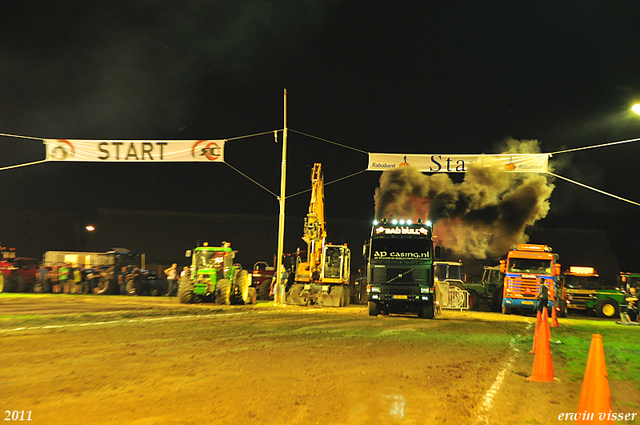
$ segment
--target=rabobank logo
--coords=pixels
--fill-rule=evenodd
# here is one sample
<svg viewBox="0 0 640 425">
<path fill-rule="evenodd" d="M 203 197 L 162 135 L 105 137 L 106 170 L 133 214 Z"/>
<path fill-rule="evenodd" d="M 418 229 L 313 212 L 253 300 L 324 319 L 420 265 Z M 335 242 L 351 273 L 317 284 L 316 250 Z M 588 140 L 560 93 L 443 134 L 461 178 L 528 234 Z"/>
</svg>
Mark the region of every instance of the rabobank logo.
<svg viewBox="0 0 640 425">
<path fill-rule="evenodd" d="M 390 164 L 386 163 L 380 163 L 372 162 L 372 168 L 377 169 L 384 169 L 395 168 L 396 166 L 396 164 L 394 163 Z"/>
<path fill-rule="evenodd" d="M 56 139 L 49 143 L 49 147 L 50 151 L 49 155 L 50 159 L 57 160 L 66 160 L 75 157 L 75 148 L 72 143 L 67 140 L 61 139 Z"/>
</svg>

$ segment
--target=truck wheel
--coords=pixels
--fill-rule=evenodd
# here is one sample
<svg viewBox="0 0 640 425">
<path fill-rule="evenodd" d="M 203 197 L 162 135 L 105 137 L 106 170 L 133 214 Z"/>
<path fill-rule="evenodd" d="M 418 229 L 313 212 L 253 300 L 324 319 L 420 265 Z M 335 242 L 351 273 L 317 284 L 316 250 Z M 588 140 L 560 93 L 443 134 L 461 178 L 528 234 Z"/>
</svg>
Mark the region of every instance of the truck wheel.
<svg viewBox="0 0 640 425">
<path fill-rule="evenodd" d="M 471 289 L 467 291 L 469 292 L 468 300 L 469 310 L 479 310 L 479 295 L 475 290 Z"/>
<path fill-rule="evenodd" d="M 505 307 L 504 304 L 501 308 L 502 310 L 502 314 L 511 314 L 511 308 Z"/>
<path fill-rule="evenodd" d="M 261 300 L 273 300 L 273 297 L 269 295 L 271 287 L 270 288 L 271 283 L 271 279 L 264 279 L 260 284 L 258 288 L 258 299 Z"/>
<path fill-rule="evenodd" d="M 620 312 L 618 303 L 614 300 L 608 298 L 604 299 L 598 301 L 596 305 L 596 312 L 599 318 L 613 318 L 618 317 Z"/>
<path fill-rule="evenodd" d="M 503 285 L 500 285 L 495 288 L 494 289 L 492 293 L 491 306 L 491 310 L 495 312 L 500 312 L 502 308 L 503 292 Z"/>
<path fill-rule="evenodd" d="M 4 273 L 3 275 L 0 271 L 0 293 L 6 292 L 5 291 L 5 280 Z"/>
<path fill-rule="evenodd" d="M 230 293 L 231 287 L 231 283 L 229 279 L 222 279 L 217 282 L 215 293 L 215 303 L 221 305 L 229 304 Z"/>
<path fill-rule="evenodd" d="M 192 303 L 194 298 L 193 289 L 193 285 L 189 278 L 182 278 L 179 283 L 178 292 L 178 296 L 180 303 Z"/>
<path fill-rule="evenodd" d="M 433 304 L 423 304 L 418 312 L 418 316 L 419 318 L 432 319 L 434 318 L 434 308 Z"/>
<path fill-rule="evenodd" d="M 558 313 L 560 317 L 565 318 L 567 317 L 567 307 L 566 302 L 560 302 L 559 305 L 560 305 L 560 309 L 559 313 Z"/>
<path fill-rule="evenodd" d="M 380 314 L 380 310 L 378 304 L 374 302 L 370 301 L 368 303 L 369 312 L 369 316 L 377 316 Z"/>
<path fill-rule="evenodd" d="M 134 295 L 136 294 L 136 290 L 134 281 L 135 280 L 131 279 L 126 284 L 125 288 L 128 295 Z"/>
</svg>

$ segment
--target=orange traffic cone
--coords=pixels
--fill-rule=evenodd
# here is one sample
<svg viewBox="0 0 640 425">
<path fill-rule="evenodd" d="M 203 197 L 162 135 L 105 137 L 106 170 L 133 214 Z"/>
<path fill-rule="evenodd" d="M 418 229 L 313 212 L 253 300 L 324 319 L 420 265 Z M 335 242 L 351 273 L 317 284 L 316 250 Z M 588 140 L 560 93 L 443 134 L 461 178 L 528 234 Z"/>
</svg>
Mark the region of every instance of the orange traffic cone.
<svg viewBox="0 0 640 425">
<path fill-rule="evenodd" d="M 536 344 L 538 337 L 539 330 L 541 322 L 541 312 L 537 310 L 537 314 L 536 325 L 534 334 L 533 345 L 531 351 L 528 353 L 533 354 L 534 354 L 536 349 Z"/>
<path fill-rule="evenodd" d="M 527 380 L 535 382 L 547 382 L 554 381 L 554 372 L 549 343 L 550 333 L 547 309 L 543 309 L 542 316 L 542 321 L 537 339 L 537 343 L 532 375 Z"/>
<path fill-rule="evenodd" d="M 614 424 L 614 421 L 606 416 L 611 412 L 610 393 L 609 384 L 607 375 L 602 336 L 598 334 L 593 334 L 588 358 L 577 412 L 580 416 L 575 424 L 581 424 L 586 423 L 591 424 L 595 423 Z"/>
<path fill-rule="evenodd" d="M 555 304 L 552 308 L 551 327 L 559 327 L 559 324 L 557 314 L 557 310 Z"/>
</svg>

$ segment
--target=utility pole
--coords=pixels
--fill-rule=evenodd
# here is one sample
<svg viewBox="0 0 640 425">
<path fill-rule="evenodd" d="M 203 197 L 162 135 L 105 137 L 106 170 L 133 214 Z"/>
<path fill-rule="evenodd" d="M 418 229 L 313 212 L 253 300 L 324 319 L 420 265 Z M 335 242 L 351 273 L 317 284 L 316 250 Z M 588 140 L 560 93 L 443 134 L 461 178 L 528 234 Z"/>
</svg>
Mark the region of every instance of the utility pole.
<svg viewBox="0 0 640 425">
<path fill-rule="evenodd" d="M 285 304 L 286 302 L 284 290 L 284 284 L 282 281 L 282 275 L 281 271 L 282 267 L 284 250 L 284 237 L 285 215 L 285 202 L 286 180 L 286 165 L 287 143 L 287 90 L 284 88 L 284 116 L 283 139 L 282 153 L 281 174 L 281 188 L 279 200 L 280 211 L 279 216 L 278 246 L 276 268 L 276 290 L 274 296 L 275 303 Z"/>
</svg>

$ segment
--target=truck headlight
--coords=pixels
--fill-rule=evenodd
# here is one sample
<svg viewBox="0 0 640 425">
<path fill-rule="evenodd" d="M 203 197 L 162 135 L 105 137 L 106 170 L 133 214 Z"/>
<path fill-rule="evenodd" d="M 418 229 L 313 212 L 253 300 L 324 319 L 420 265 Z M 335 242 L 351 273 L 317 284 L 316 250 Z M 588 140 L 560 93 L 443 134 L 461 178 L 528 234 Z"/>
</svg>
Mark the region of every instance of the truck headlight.
<svg viewBox="0 0 640 425">
<path fill-rule="evenodd" d="M 379 294 L 380 290 L 380 287 L 378 286 L 371 286 L 371 292 L 378 292 Z"/>
<path fill-rule="evenodd" d="M 430 288 L 428 287 L 420 287 L 420 292 L 423 293 L 430 293 Z"/>
</svg>

